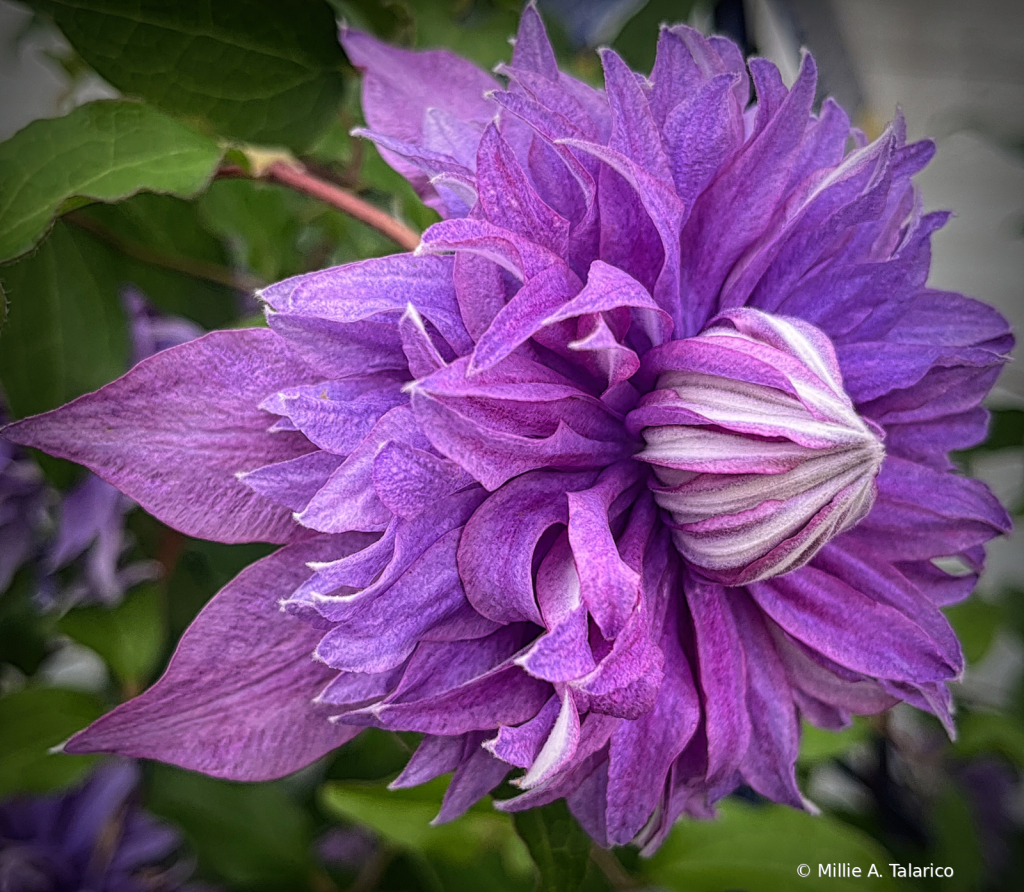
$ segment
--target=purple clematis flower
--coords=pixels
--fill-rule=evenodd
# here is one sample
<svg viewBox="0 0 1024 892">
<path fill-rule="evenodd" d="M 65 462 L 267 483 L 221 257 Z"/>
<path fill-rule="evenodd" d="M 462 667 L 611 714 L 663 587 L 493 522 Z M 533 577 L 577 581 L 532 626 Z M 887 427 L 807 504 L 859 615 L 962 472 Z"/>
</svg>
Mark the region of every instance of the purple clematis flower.
<svg viewBox="0 0 1024 892">
<path fill-rule="evenodd" d="M 38 559 L 37 602 L 45 609 L 65 609 L 79 603 L 118 604 L 129 588 L 158 574 L 158 568 L 153 562 L 139 561 L 122 565 L 121 558 L 128 545 L 124 529 L 124 517 L 134 506 L 134 502 L 95 474 L 87 473 L 62 499 L 45 481 L 37 466 L 22 450 L 0 440 L 0 594 L 7 589 L 16 571 L 29 560 Z M 121 298 L 129 317 L 134 362 L 202 335 L 202 330 L 187 320 L 158 313 L 135 288 L 126 288 Z M 66 583 L 59 582 L 56 573 L 73 564 L 76 571 Z M 57 503 L 55 524 L 51 519 L 49 508 Z"/>
<path fill-rule="evenodd" d="M 192 873 L 192 864 L 179 856 L 181 837 L 175 830 L 144 813 L 132 802 L 139 779 L 138 767 L 128 761 L 101 766 L 80 788 L 60 794 L 15 797 L 0 804 L 0 889 L 16 892 L 138 892 L 168 892 L 199 887 L 182 885 Z"/>
<path fill-rule="evenodd" d="M 815 66 L 808 54 L 790 90 L 767 60 L 744 62 L 735 44 L 682 27 L 663 28 L 651 77 L 638 76 L 606 50 L 604 92 L 560 74 L 536 9 L 528 5 L 503 82 L 448 53 L 396 50 L 352 30 L 341 35 L 348 56 L 364 73 L 365 134 L 445 219 L 425 232 L 417 251 L 295 277 L 263 291 L 270 329 L 214 333 L 144 361 L 122 379 L 59 410 L 7 427 L 6 437 L 86 464 L 164 521 L 192 536 L 285 545 L 229 583 L 196 619 L 160 682 L 74 737 L 69 752 L 109 751 L 156 758 L 220 776 L 260 780 L 296 770 L 369 726 L 423 732 L 422 744 L 394 785 L 402 788 L 454 771 L 439 817 L 453 819 L 515 769 L 522 793 L 499 807 L 518 810 L 562 798 L 598 843 L 657 845 L 679 814 L 702 815 L 742 782 L 775 801 L 804 806 L 794 775 L 801 717 L 830 729 L 903 700 L 951 721 L 947 682 L 962 672 L 961 648 L 939 608 L 968 596 L 983 563 L 983 542 L 1009 529 L 1007 514 L 981 483 L 958 476 L 946 454 L 984 438 L 987 415 L 980 405 L 1013 344 L 1004 318 L 976 300 L 927 288 L 930 236 L 948 216 L 922 213 L 910 179 L 932 156 L 931 142 L 907 144 L 901 118 L 869 144 L 831 100 L 814 115 Z M 940 570 L 936 558 L 958 558 L 963 574 Z"/>
</svg>

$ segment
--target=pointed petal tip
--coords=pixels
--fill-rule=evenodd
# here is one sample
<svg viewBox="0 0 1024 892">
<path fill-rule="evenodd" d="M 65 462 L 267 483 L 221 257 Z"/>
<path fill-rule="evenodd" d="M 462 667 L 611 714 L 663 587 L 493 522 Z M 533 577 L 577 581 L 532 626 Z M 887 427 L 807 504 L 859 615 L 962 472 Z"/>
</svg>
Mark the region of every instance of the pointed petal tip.
<svg viewBox="0 0 1024 892">
<path fill-rule="evenodd" d="M 815 804 L 812 800 L 801 794 L 801 799 L 804 810 L 814 816 L 820 816 L 822 812 L 821 808 Z"/>
<path fill-rule="evenodd" d="M 66 754 L 73 751 L 66 748 L 76 734 L 61 742 L 47 749 L 47 754 L 52 755 L 59 755 Z"/>
</svg>

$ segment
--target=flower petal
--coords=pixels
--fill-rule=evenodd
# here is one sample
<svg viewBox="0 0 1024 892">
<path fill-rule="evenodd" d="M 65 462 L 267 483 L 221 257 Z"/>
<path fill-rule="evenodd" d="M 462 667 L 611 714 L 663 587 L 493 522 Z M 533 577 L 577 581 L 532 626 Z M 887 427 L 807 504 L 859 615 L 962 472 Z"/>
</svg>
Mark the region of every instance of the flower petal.
<svg viewBox="0 0 1024 892">
<path fill-rule="evenodd" d="M 85 465 L 165 523 L 189 535 L 224 542 L 288 542 L 298 530 L 288 510 L 241 483 L 236 476 L 313 451 L 307 439 L 296 433 L 268 433 L 271 417 L 257 408 L 264 398 L 284 386 L 314 382 L 318 377 L 272 332 L 256 329 L 213 333 L 162 352 L 139 363 L 122 378 L 59 409 L 5 427 L 3 437 L 22 445 L 32 446 Z"/>
<path fill-rule="evenodd" d="M 308 575 L 307 561 L 352 550 L 360 539 L 333 537 L 286 547 L 245 569 L 207 605 L 183 636 L 164 676 L 142 695 L 123 704 L 71 738 L 64 748 L 69 753 L 107 752 L 159 760 L 218 777 L 250 781 L 273 779 L 296 771 L 355 736 L 355 730 L 331 725 L 326 708 L 315 706 L 313 700 L 334 673 L 310 658 L 320 634 L 298 619 L 283 614 L 277 603 Z"/>
</svg>

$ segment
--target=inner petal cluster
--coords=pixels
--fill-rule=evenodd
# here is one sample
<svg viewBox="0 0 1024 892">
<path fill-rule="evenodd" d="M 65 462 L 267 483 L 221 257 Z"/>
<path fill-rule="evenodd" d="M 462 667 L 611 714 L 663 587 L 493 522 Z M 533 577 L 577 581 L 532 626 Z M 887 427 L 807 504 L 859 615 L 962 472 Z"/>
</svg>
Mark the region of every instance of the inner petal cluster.
<svg viewBox="0 0 1024 892">
<path fill-rule="evenodd" d="M 826 335 L 808 323 L 746 308 L 728 312 L 702 334 L 652 351 L 648 368 L 658 374 L 657 387 L 631 416 L 632 427 L 640 430 L 647 446 L 638 457 L 654 466 L 654 498 L 669 515 L 675 546 L 687 561 L 713 580 L 731 585 L 742 585 L 776 576 L 806 564 L 827 542 L 865 517 L 876 499 L 876 478 L 885 455 L 882 429 L 860 417 L 845 391 L 834 349 Z"/>
</svg>

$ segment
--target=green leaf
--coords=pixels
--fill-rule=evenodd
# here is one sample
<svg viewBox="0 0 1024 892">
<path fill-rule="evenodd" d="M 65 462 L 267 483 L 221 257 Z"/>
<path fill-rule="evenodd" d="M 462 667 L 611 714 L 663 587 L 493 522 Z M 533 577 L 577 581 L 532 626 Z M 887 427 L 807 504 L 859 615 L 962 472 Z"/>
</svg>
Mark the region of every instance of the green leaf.
<svg viewBox="0 0 1024 892">
<path fill-rule="evenodd" d="M 188 837 L 204 871 L 231 885 L 252 889 L 306 889 L 312 866 L 310 849 L 313 833 L 311 817 L 290 798 L 283 783 L 246 784 L 224 781 L 158 764 L 154 768 L 147 806 L 149 810 L 179 826 Z"/>
<path fill-rule="evenodd" d="M 4 287 L 12 301 L 8 321 L 0 335 L 0 377 L 11 413 L 18 418 L 55 408 L 116 378 L 128 368 L 128 333 L 118 293 L 119 283 L 106 248 L 63 222 L 57 222 L 49 239 L 33 254 L 0 271 Z"/>
<path fill-rule="evenodd" d="M 980 888 L 984 875 L 984 857 L 970 804 L 961 791 L 951 784 L 947 784 L 942 789 L 932 806 L 930 812 L 933 846 L 928 859 L 934 863 L 953 867 L 953 877 L 944 879 L 942 885 L 943 892 L 972 892 Z"/>
<path fill-rule="evenodd" d="M 852 747 L 871 738 L 871 729 L 861 717 L 855 717 L 850 726 L 838 732 L 830 731 L 818 728 L 805 721 L 802 728 L 801 740 L 798 764 L 809 765 L 845 755 Z"/>
<path fill-rule="evenodd" d="M 997 409 L 992 411 L 988 434 L 984 443 L 980 445 L 977 449 L 992 450 L 1014 447 L 1021 448 L 1024 444 L 1024 409 Z"/>
<path fill-rule="evenodd" d="M 335 752 L 328 765 L 326 779 L 350 781 L 385 781 L 397 776 L 408 761 L 418 742 L 419 735 L 406 733 L 402 735 L 376 728 L 367 728 L 351 741 Z"/>
<path fill-rule="evenodd" d="M 206 226 L 231 246 L 237 263 L 269 283 L 306 271 L 298 242 L 305 218 L 309 216 L 310 203 L 302 196 L 283 186 L 239 178 L 218 180 L 198 201 L 199 213 Z"/>
<path fill-rule="evenodd" d="M 519 2 L 461 2 L 457 0 L 409 0 L 408 4 L 414 13 L 417 46 L 421 48 L 447 47 L 459 56 L 470 59 L 487 71 L 499 62 L 511 60 L 510 40 L 516 33 L 523 4 Z"/>
<path fill-rule="evenodd" d="M 685 820 L 678 822 L 664 845 L 643 868 L 646 876 L 655 883 L 689 892 L 720 892 L 725 889 L 748 889 L 760 892 L 843 892 L 856 892 L 868 885 L 877 892 L 902 888 L 890 875 L 889 863 L 894 858 L 864 833 L 827 816 L 815 816 L 779 805 L 756 807 L 732 800 L 720 804 L 720 817 L 714 821 Z M 839 878 L 823 873 L 833 864 L 848 864 L 861 869 L 861 878 Z M 797 872 L 800 865 L 806 865 L 810 874 L 804 878 Z M 880 876 L 867 876 L 872 865 Z"/>
<path fill-rule="evenodd" d="M 160 659 L 166 634 L 166 619 L 162 593 L 159 585 L 149 584 L 138 587 L 127 595 L 121 604 L 111 609 L 100 606 L 84 607 L 72 610 L 59 621 L 59 630 L 92 649 L 102 657 L 126 687 L 133 691 L 139 691 L 150 678 Z"/>
<path fill-rule="evenodd" d="M 285 145 L 301 151 L 327 126 L 343 92 L 345 57 L 338 43 L 334 15 L 324 0 L 175 0 L 30 0 L 30 5 L 52 16 L 70 43 L 95 70 L 121 92 L 138 96 L 172 114 L 202 120 L 219 134 L 243 141 Z"/>
<path fill-rule="evenodd" d="M 354 782 L 332 782 L 321 787 L 321 802 L 329 813 L 369 826 L 382 837 L 401 848 L 410 849 L 454 863 L 468 864 L 483 850 L 498 850 L 509 874 L 532 873 L 529 854 L 514 830 L 510 816 L 494 810 L 487 798 L 461 817 L 447 824 L 431 825 L 439 810 L 448 778 L 440 778 L 427 784 L 409 789 L 389 790 L 383 786 Z"/>
<path fill-rule="evenodd" d="M 1000 593 L 1000 601 L 1003 613 L 1004 628 L 1015 633 L 1024 639 L 1024 591 L 1013 588 L 1007 588 Z"/>
<path fill-rule="evenodd" d="M 953 627 L 961 643 L 967 663 L 977 663 L 985 656 L 994 638 L 1001 619 L 1002 612 L 999 606 L 985 602 L 976 596 L 944 610 L 946 616 Z"/>
<path fill-rule="evenodd" d="M 539 872 L 538 892 L 577 892 L 585 878 L 589 859 L 590 839 L 569 812 L 564 800 L 557 800 L 549 805 L 513 814 L 516 829 L 527 846 Z"/>
<path fill-rule="evenodd" d="M 8 301 L 5 293 L 2 287 L 0 287 L 0 330 L 1 332 L 7 320 L 8 314 Z"/>
<path fill-rule="evenodd" d="M 51 688 L 31 688 L 0 698 L 0 799 L 16 791 L 44 792 L 71 784 L 88 769 L 94 757 L 48 753 L 49 749 L 60 744 L 94 720 L 104 711 L 95 696 L 83 692 Z"/>
<path fill-rule="evenodd" d="M 957 722 L 959 735 L 953 750 L 960 756 L 974 756 L 987 753 L 999 753 L 1019 766 L 1024 767 L 1024 727 L 1012 717 L 1005 714 L 972 712 L 959 717 Z"/>
<path fill-rule="evenodd" d="M 215 142 L 148 106 L 128 101 L 98 101 L 79 107 L 63 118 L 34 121 L 0 146 L 0 264 L 26 253 L 42 240 L 56 215 L 91 200 L 113 202 L 144 190 L 188 197 L 199 193 L 210 180 L 222 152 Z"/>
<path fill-rule="evenodd" d="M 646 73 L 652 70 L 654 62 L 660 24 L 666 23 L 672 25 L 686 22 L 697 0 L 650 0 L 639 8 L 636 14 L 627 22 L 613 42 L 613 47 L 635 71 Z"/>
<path fill-rule="evenodd" d="M 0 593 L 0 664 L 10 664 L 27 676 L 33 675 L 53 648 L 54 621 L 52 616 L 40 611 L 34 601 L 37 583 L 33 566 L 24 566 L 14 577 L 6 590 Z"/>
<path fill-rule="evenodd" d="M 118 281 L 136 285 L 154 305 L 163 311 L 188 318 L 208 329 L 222 327 L 234 320 L 237 310 L 237 290 L 249 290 L 261 283 L 247 281 L 235 274 L 227 251 L 220 238 L 205 225 L 198 203 L 163 195 L 141 194 L 114 205 L 93 205 L 74 213 L 69 219 L 107 247 Z"/>
<path fill-rule="evenodd" d="M 347 0 L 328 0 L 341 17 L 355 28 L 372 33 L 392 44 L 406 46 L 411 45 L 415 37 L 415 18 L 410 4 L 404 0 Z"/>
</svg>

